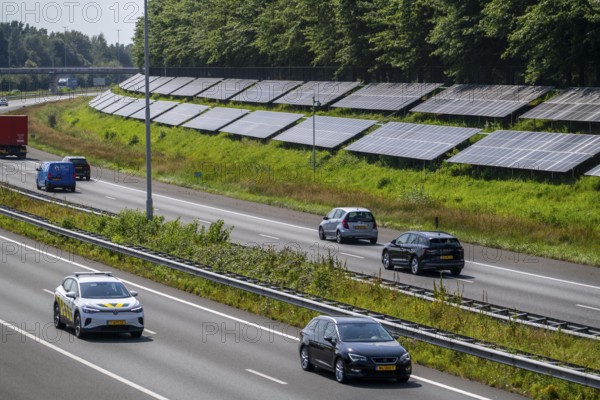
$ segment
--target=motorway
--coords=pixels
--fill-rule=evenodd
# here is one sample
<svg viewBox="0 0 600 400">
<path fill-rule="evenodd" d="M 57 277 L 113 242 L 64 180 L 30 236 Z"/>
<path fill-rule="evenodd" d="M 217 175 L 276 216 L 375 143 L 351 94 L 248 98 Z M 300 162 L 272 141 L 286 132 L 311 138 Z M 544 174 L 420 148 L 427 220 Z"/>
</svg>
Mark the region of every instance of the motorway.
<svg viewBox="0 0 600 400">
<path fill-rule="evenodd" d="M 232 240 L 243 244 L 277 248 L 292 247 L 304 251 L 310 256 L 332 253 L 345 263 L 350 270 L 375 275 L 381 274 L 384 278 L 431 289 L 440 279 L 439 272 L 415 276 L 406 271 L 386 271 L 381 267 L 380 257 L 383 244 L 397 236 L 399 232 L 380 227 L 379 244 L 358 243 L 338 244 L 332 241 L 318 241 L 317 228 L 322 216 L 288 210 L 214 195 L 162 183 L 153 182 L 153 201 L 155 212 L 169 219 L 179 218 L 183 221 L 197 220 L 206 225 L 223 218 L 227 226 L 233 226 Z M 443 274 L 444 284 L 449 291 L 461 294 L 465 297 L 524 311 L 600 328 L 600 268 L 533 257 L 528 255 L 465 244 L 467 262 L 462 275 L 455 278 L 448 273 Z M 55 192 L 54 196 L 113 212 L 126 208 L 146 210 L 145 180 L 93 167 L 92 182 L 79 181 L 76 194 Z M 0 160 L 0 179 L 35 191 L 35 165 L 41 160 L 56 160 L 60 157 L 30 148 L 28 159 L 22 161 L 11 159 Z"/>
<path fill-rule="evenodd" d="M 497 399 L 516 400 L 522 397 L 415 365 L 413 375 L 406 385 L 393 381 L 337 383 L 332 374 L 321 371 L 305 372 L 301 370 L 297 350 L 297 329 L 140 278 L 130 275 L 7 232 L 0 229 L 2 252 L 0 291 L 0 397 L 13 400 L 38 399 L 209 399 L 370 399 L 409 398 L 419 400 Z M 146 329 L 141 339 L 133 339 L 128 335 L 92 335 L 82 340 L 75 338 L 72 330 L 56 330 L 52 323 L 52 293 L 65 277 L 74 271 L 114 271 L 130 289 L 137 290 L 145 311 Z"/>
</svg>

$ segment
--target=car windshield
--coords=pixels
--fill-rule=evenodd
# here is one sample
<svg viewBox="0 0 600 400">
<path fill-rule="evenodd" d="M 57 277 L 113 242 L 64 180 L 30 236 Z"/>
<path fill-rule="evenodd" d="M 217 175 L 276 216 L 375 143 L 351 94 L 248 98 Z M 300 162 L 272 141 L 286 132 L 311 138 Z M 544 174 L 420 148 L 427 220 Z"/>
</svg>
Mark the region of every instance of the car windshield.
<svg viewBox="0 0 600 400">
<path fill-rule="evenodd" d="M 124 285 L 120 282 L 91 282 L 87 283 L 80 283 L 81 291 L 81 297 L 86 298 L 96 299 L 117 298 L 125 298 L 130 297 L 130 294 Z"/>
<path fill-rule="evenodd" d="M 366 323 L 346 323 L 338 324 L 338 328 L 341 340 L 345 342 L 372 342 L 393 341 L 393 338 L 385 328 L 377 323 L 368 322 Z"/>
</svg>

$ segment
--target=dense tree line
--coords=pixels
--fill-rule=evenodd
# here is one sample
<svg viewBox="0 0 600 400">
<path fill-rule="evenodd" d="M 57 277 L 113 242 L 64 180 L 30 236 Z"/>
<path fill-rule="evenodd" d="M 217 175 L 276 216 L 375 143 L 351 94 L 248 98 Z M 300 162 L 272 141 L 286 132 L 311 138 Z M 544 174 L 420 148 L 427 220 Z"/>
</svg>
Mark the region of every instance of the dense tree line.
<svg viewBox="0 0 600 400">
<path fill-rule="evenodd" d="M 340 70 L 351 67 L 365 67 L 372 71 L 393 68 L 420 72 L 441 67 L 447 76 L 459 82 L 476 82 L 485 70 L 489 80 L 503 81 L 504 71 L 512 68 L 522 73 L 521 80 L 527 83 L 548 83 L 561 86 L 574 85 L 600 85 L 600 0 L 271 0 L 149 0 L 149 43 L 152 66 L 194 67 L 333 66 Z M 133 53 L 135 64 L 143 67 L 143 21 L 139 20 L 136 31 Z"/>
<path fill-rule="evenodd" d="M 50 33 L 45 29 L 40 29 L 14 21 L 9 23 L 0 23 L 0 67 L 20 68 L 25 67 L 61 67 L 66 65 L 70 67 L 102 66 L 132 66 L 131 52 L 132 45 L 109 45 L 102 34 L 95 36 L 89 37 L 78 31 L 66 31 L 58 33 Z M 48 77 L 43 75 L 29 75 L 27 76 L 4 76 L 0 77 L 0 83 L 2 90 L 6 90 L 8 79 L 14 80 L 12 88 L 21 88 L 27 90 L 34 88 L 48 87 Z"/>
</svg>

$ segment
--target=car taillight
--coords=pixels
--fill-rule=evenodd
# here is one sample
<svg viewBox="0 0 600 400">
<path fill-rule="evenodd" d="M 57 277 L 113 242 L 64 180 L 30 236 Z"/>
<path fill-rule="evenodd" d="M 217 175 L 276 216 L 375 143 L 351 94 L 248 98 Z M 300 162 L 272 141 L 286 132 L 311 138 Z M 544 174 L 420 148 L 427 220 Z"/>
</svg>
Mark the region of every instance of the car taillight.
<svg viewBox="0 0 600 400">
<path fill-rule="evenodd" d="M 53 174 L 49 173 L 48 172 L 47 179 L 52 179 L 52 175 Z"/>
<path fill-rule="evenodd" d="M 346 229 L 350 229 L 348 224 L 348 220 L 344 219 L 343 221 L 342 219 L 342 226 Z"/>
<path fill-rule="evenodd" d="M 377 229 L 377 224 L 374 218 L 373 223 L 373 229 Z"/>
</svg>

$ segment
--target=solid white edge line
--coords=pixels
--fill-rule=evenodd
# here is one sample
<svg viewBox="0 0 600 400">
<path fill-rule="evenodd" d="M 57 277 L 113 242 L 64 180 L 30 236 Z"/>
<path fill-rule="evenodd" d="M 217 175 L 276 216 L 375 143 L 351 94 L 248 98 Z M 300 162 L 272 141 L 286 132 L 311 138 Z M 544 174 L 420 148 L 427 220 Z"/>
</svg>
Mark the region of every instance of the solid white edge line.
<svg viewBox="0 0 600 400">
<path fill-rule="evenodd" d="M 340 252 L 340 254 L 345 255 L 351 257 L 362 259 L 366 258 L 365 257 L 351 254 L 342 252 Z"/>
<path fill-rule="evenodd" d="M 0 319 L 0 323 L 6 327 L 11 329 L 32 340 L 36 343 L 38 343 L 67 357 L 73 360 L 97 371 L 111 378 L 112 378 L 156 399 L 163 400 L 167 400 L 169 399 L 152 391 L 103 368 L 65 350 L 21 329 L 14 325 Z"/>
<path fill-rule="evenodd" d="M 51 291 L 47 289 L 42 289 L 42 291 L 43 291 L 53 296 L 54 296 L 54 292 Z"/>
<path fill-rule="evenodd" d="M 593 306 L 588 306 L 580 304 L 576 304 L 577 307 L 579 307 L 593 310 L 598 311 L 600 311 L 600 308 L 592 307 Z"/>
<path fill-rule="evenodd" d="M 264 374 L 251 369 L 246 369 L 246 371 L 256 375 L 272 381 L 278 383 L 282 385 L 287 385 L 287 382 L 282 381 Z"/>
<path fill-rule="evenodd" d="M 264 237 L 270 239 L 276 240 L 280 240 L 280 238 L 276 237 L 263 234 L 259 234 L 259 236 Z"/>
<path fill-rule="evenodd" d="M 485 397 L 469 392 L 456 388 L 440 383 L 424 378 L 413 375 L 410 377 L 420 381 L 454 392 L 476 399 L 481 400 L 492 400 L 492 399 Z"/>
</svg>

